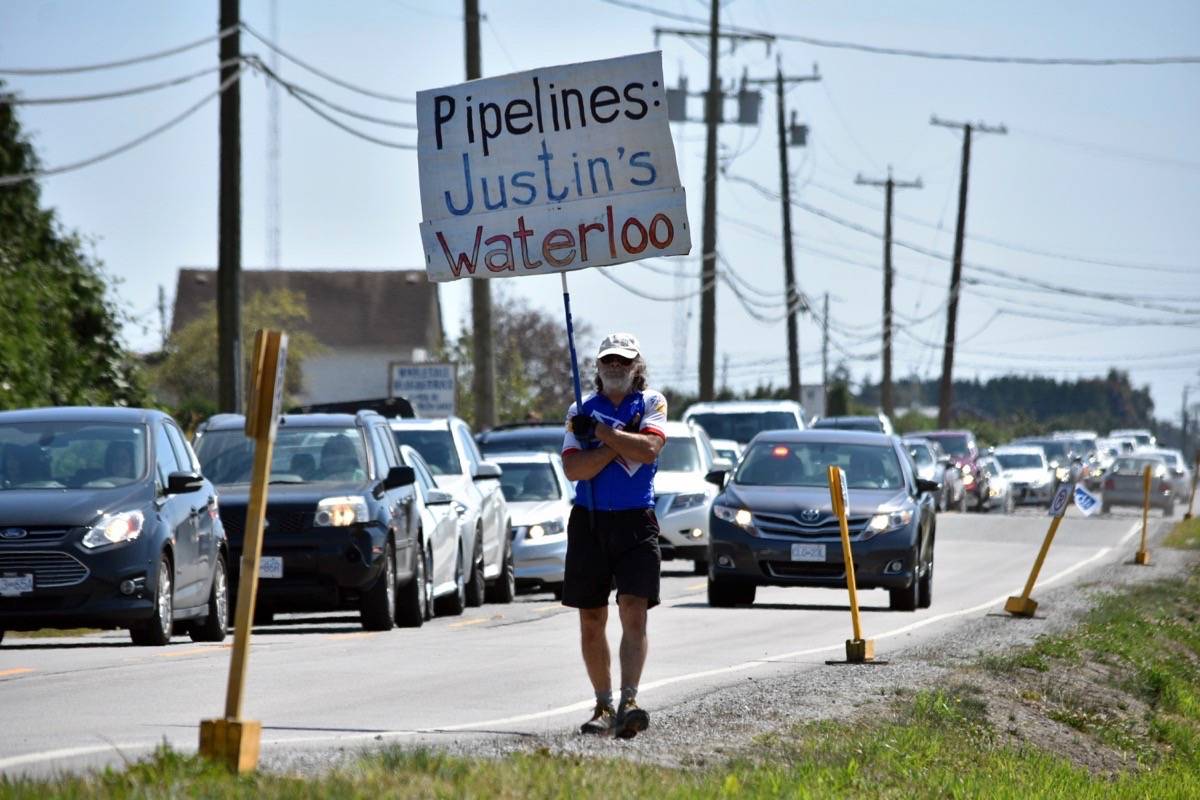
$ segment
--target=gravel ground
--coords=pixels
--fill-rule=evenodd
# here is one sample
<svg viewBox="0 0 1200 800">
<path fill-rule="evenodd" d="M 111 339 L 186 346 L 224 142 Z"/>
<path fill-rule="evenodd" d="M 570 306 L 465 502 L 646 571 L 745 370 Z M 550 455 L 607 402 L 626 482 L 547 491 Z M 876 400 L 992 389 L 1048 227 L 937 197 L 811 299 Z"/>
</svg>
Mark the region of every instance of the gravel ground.
<svg viewBox="0 0 1200 800">
<path fill-rule="evenodd" d="M 744 677 L 726 686 L 661 707 L 649 693 L 641 703 L 652 713 L 652 729 L 632 740 L 602 739 L 575 734 L 576 720 L 564 720 L 561 733 L 483 736 L 478 734 L 422 742 L 419 746 L 468 757 L 497 757 L 516 752 L 545 751 L 557 754 L 607 758 L 616 757 L 668 766 L 687 767 L 722 761 L 752 748 L 755 736 L 797 723 L 831 718 L 850 719 L 894 698 L 898 693 L 954 684 L 980 655 L 1001 653 L 1014 646 L 1031 643 L 1037 636 L 1070 628 L 1092 605 L 1097 594 L 1129 584 L 1180 575 L 1197 556 L 1189 552 L 1155 549 L 1152 569 L 1134 569 L 1126 561 L 1097 566 L 1072 583 L 1037 592 L 1040 609 L 1036 618 L 1019 622 L 1000 612 L 967 617 L 933 642 L 899 649 L 899 640 L 889 640 L 879 648 L 891 662 L 885 666 L 807 666 L 768 677 Z M 264 752 L 260 768 L 279 772 L 314 774 L 349 763 L 359 756 L 384 745 Z M 1155 543 L 1171 529 L 1175 521 L 1160 521 L 1150 540 Z"/>
</svg>

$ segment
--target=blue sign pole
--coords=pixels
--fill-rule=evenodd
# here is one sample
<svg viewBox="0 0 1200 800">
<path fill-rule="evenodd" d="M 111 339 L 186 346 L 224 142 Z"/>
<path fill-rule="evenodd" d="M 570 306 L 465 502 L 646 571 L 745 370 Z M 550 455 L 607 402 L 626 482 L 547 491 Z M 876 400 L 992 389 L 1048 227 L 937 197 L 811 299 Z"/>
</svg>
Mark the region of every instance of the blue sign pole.
<svg viewBox="0 0 1200 800">
<path fill-rule="evenodd" d="M 573 321 L 570 304 L 570 296 L 567 281 L 567 272 L 560 273 L 562 289 L 572 373 L 574 394 L 577 413 L 582 413 L 582 394 L 577 355 L 575 347 Z M 585 490 L 584 495 L 585 502 L 590 510 L 592 506 L 590 480 L 579 482 Z"/>
</svg>

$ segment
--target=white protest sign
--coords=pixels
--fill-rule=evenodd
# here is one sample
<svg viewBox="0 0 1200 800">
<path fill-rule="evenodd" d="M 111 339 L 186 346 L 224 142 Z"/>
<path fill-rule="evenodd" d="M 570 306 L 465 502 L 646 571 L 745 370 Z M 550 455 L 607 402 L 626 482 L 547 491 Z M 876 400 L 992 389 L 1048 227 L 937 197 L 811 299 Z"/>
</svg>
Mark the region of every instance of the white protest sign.
<svg viewBox="0 0 1200 800">
<path fill-rule="evenodd" d="M 389 397 L 404 397 L 412 404 L 417 415 L 423 417 L 449 417 L 456 413 L 456 365 L 451 363 L 424 363 L 390 362 L 389 367 Z"/>
<path fill-rule="evenodd" d="M 1071 497 L 1071 485 L 1067 483 L 1062 483 L 1057 490 L 1050 506 L 1049 515 L 1053 517 L 1060 517 L 1064 514 Z"/>
<path fill-rule="evenodd" d="M 1090 516 L 1099 511 L 1101 506 L 1099 498 L 1094 495 L 1081 485 L 1076 485 L 1074 492 L 1074 503 L 1082 512 L 1086 516 Z"/>
<path fill-rule="evenodd" d="M 680 183 L 668 121 L 660 51 L 610 59 L 544 68 L 417 93 L 419 177 L 423 220 L 420 227 L 428 277 L 434 281 L 550 274 L 691 251 L 685 193 Z"/>
</svg>

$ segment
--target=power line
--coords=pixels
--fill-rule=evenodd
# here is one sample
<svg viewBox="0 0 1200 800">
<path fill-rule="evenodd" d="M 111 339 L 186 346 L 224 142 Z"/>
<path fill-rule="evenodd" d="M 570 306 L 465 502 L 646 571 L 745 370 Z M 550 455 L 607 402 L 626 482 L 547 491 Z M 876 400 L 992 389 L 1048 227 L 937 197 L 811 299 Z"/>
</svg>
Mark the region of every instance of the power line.
<svg viewBox="0 0 1200 800">
<path fill-rule="evenodd" d="M 1200 170 L 1200 162 L 1132 151 L 1089 142 L 1078 141 L 1059 136 L 1023 129 L 1015 131 L 1023 135 L 1080 150 L 1087 151 L 1169 167 L 1181 167 L 1194 170 Z"/>
<path fill-rule="evenodd" d="M 317 93 L 298 84 L 284 79 L 275 71 L 268 67 L 258 58 L 254 56 L 248 56 L 246 60 L 262 71 L 266 75 L 277 83 L 290 91 L 300 94 L 333 110 L 354 118 L 373 123 L 397 128 L 413 130 L 417 129 L 416 123 L 382 117 L 354 110 L 334 102 Z"/>
<path fill-rule="evenodd" d="M 229 26 L 216 34 L 176 47 L 143 55 L 120 60 L 93 64 L 64 67 L 34 68 L 14 68 L 0 67 L 0 74 L 28 76 L 42 76 L 72 74 L 121 67 L 160 59 L 188 51 L 223 38 L 236 32 L 238 26 Z"/>
<path fill-rule="evenodd" d="M 224 92 L 240 78 L 241 67 L 220 85 L 217 90 L 209 94 L 183 112 L 144 134 L 117 147 L 83 160 L 56 167 L 14 174 L 0 175 L 0 186 L 12 185 L 28 180 L 38 179 L 79 169 L 98 163 L 125 152 L 153 138 L 178 124 Z"/>
<path fill-rule="evenodd" d="M 683 300 L 697 296 L 715 284 L 715 279 L 708 282 L 698 290 L 674 296 L 663 296 L 650 294 L 639 290 L 611 274 L 604 268 L 598 268 L 597 272 L 612 282 L 638 297 L 657 302 L 673 302 Z"/>
<path fill-rule="evenodd" d="M 781 32 L 762 31 L 729 24 L 724 29 L 730 32 L 746 35 L 771 37 L 778 40 L 796 42 L 817 47 L 852 50 L 874 54 L 936 60 L 999 64 L 1045 66 L 1152 66 L 1174 64 L 1200 64 L 1200 56 L 1190 55 L 1173 56 L 1096 58 L 1008 56 L 930 51 L 905 48 L 885 47 L 852 42 L 825 39 Z M 601 0 L 601 2 L 674 20 L 706 25 L 706 20 L 627 0 Z"/>
<path fill-rule="evenodd" d="M 231 59 L 215 66 L 166 80 L 119 90 L 92 94 L 52 97 L 28 98 L 16 93 L 0 94 L 0 103 L 25 106 L 83 103 L 121 98 L 155 91 L 189 82 L 195 79 L 221 70 L 238 63 L 239 59 Z"/>
<path fill-rule="evenodd" d="M 334 84 L 351 91 L 380 100 L 410 105 L 415 105 L 415 99 L 380 92 L 357 85 L 333 75 L 304 61 L 298 57 L 284 50 L 261 34 L 248 24 L 243 21 L 241 27 L 276 53 L 300 67 Z"/>
</svg>

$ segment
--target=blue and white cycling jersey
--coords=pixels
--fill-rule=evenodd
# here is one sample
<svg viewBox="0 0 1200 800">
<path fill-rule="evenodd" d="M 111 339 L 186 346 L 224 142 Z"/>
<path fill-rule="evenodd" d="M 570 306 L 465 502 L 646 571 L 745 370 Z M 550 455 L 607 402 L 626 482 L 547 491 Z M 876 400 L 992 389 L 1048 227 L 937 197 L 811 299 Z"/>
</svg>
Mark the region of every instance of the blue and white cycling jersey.
<svg viewBox="0 0 1200 800">
<path fill-rule="evenodd" d="M 647 464 L 633 463 L 619 456 L 589 481 L 577 482 L 576 504 L 604 511 L 654 508 L 653 482 L 657 469 L 657 461 Z M 617 430 L 624 430 L 633 417 L 640 416 L 637 432 L 656 434 L 665 440 L 663 426 L 667 418 L 667 405 L 665 397 L 659 392 L 649 389 L 628 394 L 617 407 L 603 394 L 593 393 L 583 399 L 583 412 Z M 571 421 L 578 411 L 574 402 L 567 411 L 566 430 L 562 451 L 563 455 L 586 449 L 571 430 Z"/>
</svg>

